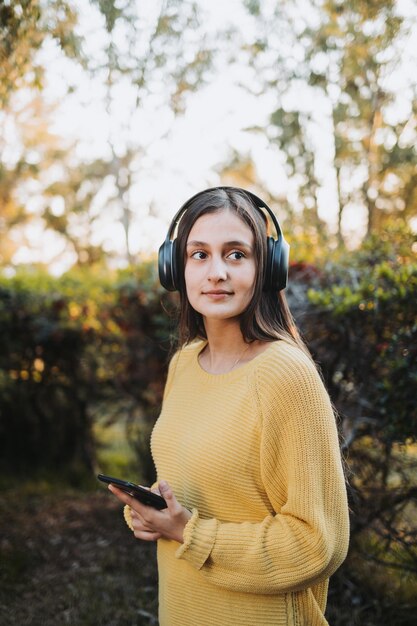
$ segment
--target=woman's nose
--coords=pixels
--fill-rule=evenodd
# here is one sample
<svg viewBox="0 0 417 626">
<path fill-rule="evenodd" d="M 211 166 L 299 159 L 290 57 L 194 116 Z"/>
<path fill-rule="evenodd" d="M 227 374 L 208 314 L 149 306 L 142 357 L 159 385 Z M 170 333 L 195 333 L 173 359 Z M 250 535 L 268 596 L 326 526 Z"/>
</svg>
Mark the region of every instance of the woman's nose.
<svg viewBox="0 0 417 626">
<path fill-rule="evenodd" d="M 227 277 L 227 269 L 225 261 L 222 257 L 217 257 L 213 256 L 210 262 L 209 266 L 208 279 L 214 281 L 225 280 Z"/>
</svg>

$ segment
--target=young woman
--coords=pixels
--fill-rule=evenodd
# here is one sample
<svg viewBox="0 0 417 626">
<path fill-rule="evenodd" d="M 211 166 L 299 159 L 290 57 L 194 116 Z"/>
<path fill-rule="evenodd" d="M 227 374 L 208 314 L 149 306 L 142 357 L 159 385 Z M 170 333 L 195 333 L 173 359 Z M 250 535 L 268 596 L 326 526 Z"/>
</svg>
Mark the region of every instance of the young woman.
<svg viewBox="0 0 417 626">
<path fill-rule="evenodd" d="M 143 505 L 111 485 L 112 492 L 126 505 L 125 518 L 137 539 L 158 542 L 160 626 L 316 626 L 327 624 L 324 615 L 329 577 L 345 559 L 348 543 L 348 511 L 345 486 L 334 416 L 327 392 L 307 350 L 300 339 L 282 293 L 286 281 L 288 248 L 276 220 L 277 240 L 267 236 L 267 220 L 263 209 L 270 210 L 257 196 L 238 188 L 222 187 L 200 192 L 181 208 L 160 251 L 160 273 L 163 285 L 180 292 L 179 348 L 170 363 L 162 410 L 152 435 L 152 449 L 159 480 L 158 489 L 169 505 L 161 512 Z M 171 239 L 178 221 L 177 239 Z"/>
</svg>

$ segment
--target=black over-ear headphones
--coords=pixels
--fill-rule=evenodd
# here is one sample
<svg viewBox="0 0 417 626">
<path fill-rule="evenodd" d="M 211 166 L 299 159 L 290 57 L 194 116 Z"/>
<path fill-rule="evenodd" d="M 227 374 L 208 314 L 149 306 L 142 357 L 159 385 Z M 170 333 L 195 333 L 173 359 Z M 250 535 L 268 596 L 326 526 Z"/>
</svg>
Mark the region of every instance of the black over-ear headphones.
<svg viewBox="0 0 417 626">
<path fill-rule="evenodd" d="M 277 234 L 277 240 L 270 236 L 267 237 L 267 259 L 263 290 L 279 291 L 285 288 L 287 284 L 289 256 L 289 245 L 283 235 L 277 219 L 267 204 L 252 192 L 237 187 L 221 186 L 204 190 L 196 194 L 184 203 L 173 218 L 165 240 L 159 249 L 158 262 L 159 278 L 162 286 L 169 291 L 174 291 L 178 289 L 178 275 L 176 253 L 176 240 L 174 236 L 175 230 L 182 216 L 197 197 L 208 192 L 222 189 L 226 191 L 237 191 L 248 197 L 259 211 L 264 215 L 262 208 L 266 210 L 272 221 Z"/>
</svg>

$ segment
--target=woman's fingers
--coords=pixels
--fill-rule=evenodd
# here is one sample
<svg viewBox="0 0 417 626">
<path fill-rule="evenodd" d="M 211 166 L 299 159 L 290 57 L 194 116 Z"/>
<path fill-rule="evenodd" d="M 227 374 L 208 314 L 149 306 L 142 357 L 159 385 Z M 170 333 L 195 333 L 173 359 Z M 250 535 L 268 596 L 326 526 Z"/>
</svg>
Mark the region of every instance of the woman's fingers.
<svg viewBox="0 0 417 626">
<path fill-rule="evenodd" d="M 156 540 L 149 537 L 150 533 L 154 536 L 159 535 L 155 538 L 160 538 L 160 533 L 156 532 L 152 526 L 150 519 L 147 520 L 148 517 L 153 515 L 153 509 L 147 506 L 142 504 L 136 499 L 116 487 L 112 483 L 108 487 L 111 492 L 124 504 L 129 506 L 130 510 L 130 516 L 132 525 L 135 529 L 135 537 L 139 533 L 149 533 L 146 537 L 141 536 L 137 538 L 143 538 L 147 540 Z"/>
<path fill-rule="evenodd" d="M 156 531 L 152 528 L 147 525 L 145 521 L 137 512 L 133 511 L 132 514 L 132 524 L 134 535 L 137 539 L 140 539 L 148 541 L 155 541 L 161 537 L 160 533 Z"/>
<path fill-rule="evenodd" d="M 114 486 L 114 485 L 109 483 L 108 488 L 119 500 L 125 504 L 129 505 L 132 509 L 133 508 L 131 504 L 135 502 L 134 498 L 128 495 L 128 494 Z"/>
<path fill-rule="evenodd" d="M 113 484 L 109 484 L 108 488 L 122 503 L 126 504 L 130 507 L 132 511 L 136 511 L 140 514 L 144 514 L 150 507 L 145 505 L 141 503 L 135 498 L 114 486 Z"/>
<path fill-rule="evenodd" d="M 161 538 L 161 534 L 157 532 L 143 531 L 135 530 L 134 533 L 135 538 L 138 539 L 146 541 L 156 541 Z"/>
<path fill-rule="evenodd" d="M 166 481 L 163 480 L 159 482 L 159 489 L 160 493 L 164 498 L 167 504 L 167 508 L 171 515 L 177 515 L 181 512 L 183 508 L 176 498 L 170 486 Z"/>
<path fill-rule="evenodd" d="M 122 503 L 126 504 L 130 507 L 132 516 L 132 524 L 135 529 L 135 536 L 140 539 L 153 540 L 163 537 L 167 539 L 172 539 L 182 543 L 184 529 L 188 521 L 191 517 L 191 512 L 181 505 L 176 498 L 169 484 L 165 481 L 159 481 L 159 490 L 161 494 L 165 499 L 168 507 L 160 511 L 147 506 L 130 496 L 111 484 L 109 485 L 109 489 Z M 135 515 L 137 516 L 134 524 Z"/>
<path fill-rule="evenodd" d="M 132 519 L 132 525 L 135 529 L 147 531 L 151 531 L 153 530 L 152 526 L 149 525 L 144 518 L 135 511 L 132 511 L 131 517 Z"/>
</svg>

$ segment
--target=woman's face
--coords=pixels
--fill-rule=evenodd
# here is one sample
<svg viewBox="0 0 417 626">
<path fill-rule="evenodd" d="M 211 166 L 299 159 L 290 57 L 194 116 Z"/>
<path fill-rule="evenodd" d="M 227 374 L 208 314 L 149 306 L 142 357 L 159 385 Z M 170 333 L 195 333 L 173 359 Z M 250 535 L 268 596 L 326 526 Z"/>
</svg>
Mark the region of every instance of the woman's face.
<svg viewBox="0 0 417 626">
<path fill-rule="evenodd" d="M 214 213 L 205 214 L 196 220 L 189 234 L 186 247 L 185 280 L 187 296 L 192 307 L 206 319 L 226 320 L 238 317 L 246 309 L 253 295 L 256 272 L 256 263 L 254 253 L 254 237 L 250 227 L 234 213 L 228 210 L 221 210 Z"/>
</svg>

